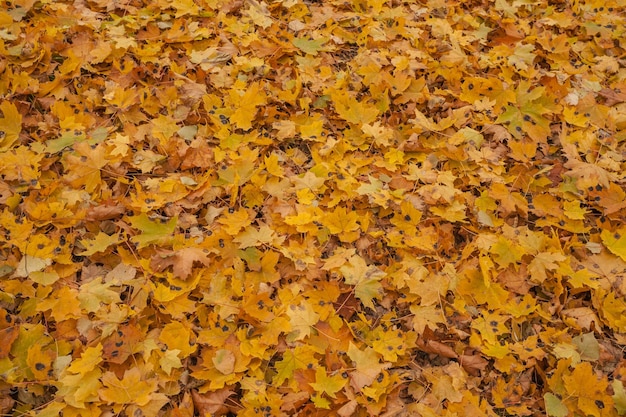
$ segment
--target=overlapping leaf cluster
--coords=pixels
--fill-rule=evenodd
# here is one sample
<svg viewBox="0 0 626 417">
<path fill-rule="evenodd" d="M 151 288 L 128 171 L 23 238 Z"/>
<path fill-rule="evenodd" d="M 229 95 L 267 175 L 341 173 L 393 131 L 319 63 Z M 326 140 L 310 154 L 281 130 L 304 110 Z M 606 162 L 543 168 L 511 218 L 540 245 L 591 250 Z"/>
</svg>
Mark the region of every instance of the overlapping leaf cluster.
<svg viewBox="0 0 626 417">
<path fill-rule="evenodd" d="M 0 411 L 9 415 L 127 416 L 258 415 L 474 415 L 614 416 L 626 413 L 624 346 L 626 342 L 626 193 L 624 189 L 626 126 L 626 13 L 620 1 L 408 1 L 106 0 L 52 1 L 10 0 L 0 13 L 0 260 Z"/>
</svg>

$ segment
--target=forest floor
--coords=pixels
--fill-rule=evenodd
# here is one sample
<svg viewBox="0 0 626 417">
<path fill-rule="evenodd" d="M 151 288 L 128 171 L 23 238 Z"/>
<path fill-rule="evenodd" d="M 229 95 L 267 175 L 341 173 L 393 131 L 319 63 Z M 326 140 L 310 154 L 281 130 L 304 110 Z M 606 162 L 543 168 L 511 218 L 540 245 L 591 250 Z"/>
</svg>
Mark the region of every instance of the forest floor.
<svg viewBox="0 0 626 417">
<path fill-rule="evenodd" d="M 216 0 L 8 0 L 0 15 L 0 415 L 178 417 L 209 416 L 614 416 L 626 414 L 626 11 L 623 1 L 559 0 L 382 1 Z"/>
</svg>

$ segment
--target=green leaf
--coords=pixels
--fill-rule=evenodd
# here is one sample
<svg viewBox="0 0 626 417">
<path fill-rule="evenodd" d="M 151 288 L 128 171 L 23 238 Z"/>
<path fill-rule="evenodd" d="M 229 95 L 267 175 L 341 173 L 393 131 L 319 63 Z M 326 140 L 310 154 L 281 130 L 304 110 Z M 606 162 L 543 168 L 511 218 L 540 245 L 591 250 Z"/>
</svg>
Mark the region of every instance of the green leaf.
<svg viewBox="0 0 626 417">
<path fill-rule="evenodd" d="M 196 125 L 188 125 L 190 126 L 185 126 L 181 128 L 177 131 L 178 135 L 182 137 L 184 139 L 189 142 L 193 140 L 198 131 L 198 126 Z"/>
<path fill-rule="evenodd" d="M 139 248 L 143 248 L 151 244 L 159 243 L 171 237 L 176 227 L 177 222 L 177 218 L 175 217 L 166 222 L 164 221 L 153 221 L 144 213 L 130 218 L 130 222 L 133 227 L 141 232 L 141 234 L 131 238 L 131 241 L 137 243 Z"/>
<path fill-rule="evenodd" d="M 323 38 L 317 39 L 316 40 L 303 38 L 296 38 L 292 40 L 292 44 L 298 48 L 302 51 L 308 54 L 315 55 L 320 51 L 327 40 Z"/>
<path fill-rule="evenodd" d="M 283 353 L 283 357 L 281 361 L 276 362 L 275 368 L 277 372 L 274 376 L 272 382 L 273 386 L 280 386 L 284 381 L 292 378 L 297 367 L 296 357 L 293 351 L 287 350 Z"/>
<path fill-rule="evenodd" d="M 382 293 L 382 286 L 378 279 L 374 278 L 375 279 L 365 279 L 356 284 L 355 289 L 355 296 L 362 302 L 364 306 L 374 309 L 375 307 L 372 300 L 376 298 L 379 298 Z"/>
<path fill-rule="evenodd" d="M 48 140 L 45 142 L 46 148 L 46 152 L 51 153 L 55 153 L 59 152 L 65 148 L 72 145 L 77 142 L 85 138 L 83 133 L 77 136 L 72 132 L 64 132 L 61 136 L 55 139 Z"/>
<path fill-rule="evenodd" d="M 567 408 L 558 397 L 551 393 L 544 394 L 544 398 L 546 410 L 547 415 L 553 417 L 566 417 L 569 413 Z"/>
<path fill-rule="evenodd" d="M 619 415 L 626 415 L 626 392 L 622 381 L 614 379 L 612 383 L 612 387 L 614 392 L 613 398 L 616 409 Z"/>
<path fill-rule="evenodd" d="M 595 338 L 592 332 L 575 337 L 572 341 L 577 347 L 580 354 L 581 359 L 589 361 L 595 361 L 599 359 L 600 351 L 599 343 Z"/>
</svg>

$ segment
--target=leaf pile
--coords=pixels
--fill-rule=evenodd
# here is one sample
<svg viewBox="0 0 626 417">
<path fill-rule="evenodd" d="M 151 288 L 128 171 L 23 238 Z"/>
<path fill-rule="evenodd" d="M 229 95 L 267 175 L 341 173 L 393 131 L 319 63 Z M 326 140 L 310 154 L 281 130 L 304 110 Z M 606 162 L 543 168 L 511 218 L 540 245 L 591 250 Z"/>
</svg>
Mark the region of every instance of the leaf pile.
<svg viewBox="0 0 626 417">
<path fill-rule="evenodd" d="M 626 10 L 620 1 L 434 0 L 427 1 L 91 0 L 63 1 L 9 0 L 0 12 L 0 408 L 2 414 L 54 416 L 169 416 L 217 415 L 264 416 L 308 415 L 533 416 L 613 416 L 626 414 L 626 300 L 626 148 Z"/>
</svg>

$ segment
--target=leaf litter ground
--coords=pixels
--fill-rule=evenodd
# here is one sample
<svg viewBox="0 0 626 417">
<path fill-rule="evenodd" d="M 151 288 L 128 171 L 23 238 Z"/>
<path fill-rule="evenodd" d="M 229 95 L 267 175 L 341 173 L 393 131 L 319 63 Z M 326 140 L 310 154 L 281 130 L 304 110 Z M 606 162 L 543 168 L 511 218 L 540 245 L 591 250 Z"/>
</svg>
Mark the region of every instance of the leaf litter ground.
<svg viewBox="0 0 626 417">
<path fill-rule="evenodd" d="M 624 3 L 617 1 L 403 1 L 111 0 L 44 1 L 9 0 L 0 12 L 0 307 L 0 413 L 15 416 L 191 416 L 195 415 L 428 416 L 613 416 L 626 414 L 626 318 L 625 144 L 626 140 L 626 39 Z"/>
</svg>

